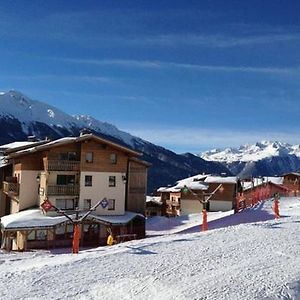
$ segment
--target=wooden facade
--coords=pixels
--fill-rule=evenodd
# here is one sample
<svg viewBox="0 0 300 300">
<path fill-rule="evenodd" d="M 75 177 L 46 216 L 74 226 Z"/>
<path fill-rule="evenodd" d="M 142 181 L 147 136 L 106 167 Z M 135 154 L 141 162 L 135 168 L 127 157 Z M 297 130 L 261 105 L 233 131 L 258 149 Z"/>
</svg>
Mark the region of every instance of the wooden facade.
<svg viewBox="0 0 300 300">
<path fill-rule="evenodd" d="M 145 237 L 145 219 L 141 216 L 145 215 L 145 203 L 147 179 L 147 168 L 151 165 L 137 158 L 140 153 L 90 134 L 78 138 L 62 139 L 57 142 L 39 145 L 31 154 L 25 150 L 15 153 L 11 151 L 8 156 L 12 167 L 5 173 L 17 181 L 9 183 L 3 182 L 3 173 L 5 169 L 1 170 L 2 178 L 1 184 L 2 188 L 1 203 L 7 203 L 0 206 L 2 215 L 9 213 L 16 212 L 33 207 L 32 201 L 26 200 L 26 196 L 34 201 L 34 205 L 38 207 L 46 199 L 51 199 L 60 203 L 74 199 L 73 212 L 77 205 L 82 208 L 86 205 L 78 202 L 90 198 L 88 193 L 89 187 L 84 184 L 85 177 L 92 176 L 101 180 L 105 179 L 104 183 L 93 181 L 95 195 L 95 188 L 105 185 L 108 193 L 118 190 L 114 197 L 107 194 L 107 199 L 122 197 L 123 213 L 125 209 L 132 212 L 139 213 L 141 217 L 135 219 L 127 224 L 114 225 L 106 224 L 114 234 L 119 236 L 136 237 Z M 56 228 L 47 228 L 47 240 L 26 240 L 25 244 L 21 240 L 31 234 L 26 230 L 16 230 L 14 240 L 24 248 L 51 246 L 65 244 L 56 232 Z M 82 230 L 82 242 L 92 241 L 94 235 L 96 245 L 102 245 L 107 237 L 103 232 L 103 224 L 91 221 L 88 232 L 84 232 L 86 225 Z M 110 177 L 118 182 L 117 187 L 111 186 Z M 83 200 L 79 197 L 84 190 L 87 195 Z M 7 239 L 12 240 L 12 232 L 3 233 L 8 234 Z M 106 211 L 111 215 L 117 215 L 112 211 Z M 16 196 L 11 195 L 15 187 Z M 23 183 L 26 179 L 27 191 Z M 30 178 L 32 184 L 27 184 Z M 50 210 L 48 214 L 53 215 Z M 31 229 L 37 231 L 42 229 Z M 65 234 L 67 244 L 67 234 Z M 105 214 L 104 210 L 101 214 Z"/>
<path fill-rule="evenodd" d="M 288 173 L 283 175 L 283 185 L 287 188 L 288 188 L 290 197 L 291 196 L 299 196 L 300 194 L 300 173 Z"/>
<path fill-rule="evenodd" d="M 151 164 L 135 159 L 129 159 L 128 163 L 127 182 L 127 186 L 126 205 L 125 203 L 126 210 L 137 212 L 141 213 L 141 214 L 145 215 L 145 202 L 147 190 L 146 191 L 147 183 L 147 169 Z"/>
</svg>

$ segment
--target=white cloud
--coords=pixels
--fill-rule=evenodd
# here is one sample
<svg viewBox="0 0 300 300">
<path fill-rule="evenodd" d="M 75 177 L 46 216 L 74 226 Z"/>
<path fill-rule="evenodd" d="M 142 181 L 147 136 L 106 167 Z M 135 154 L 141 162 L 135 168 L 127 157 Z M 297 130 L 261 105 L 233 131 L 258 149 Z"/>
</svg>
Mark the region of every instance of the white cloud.
<svg viewBox="0 0 300 300">
<path fill-rule="evenodd" d="M 176 34 L 170 35 L 161 35 L 149 36 L 132 39 L 128 39 L 129 43 L 154 45 L 161 46 L 168 46 L 172 47 L 181 45 L 210 47 L 217 48 L 224 48 L 245 46 L 266 44 L 275 43 L 295 41 L 300 41 L 300 34 L 296 33 L 292 34 L 288 33 L 282 33 L 280 34 L 249 35 L 247 36 L 236 36 L 214 35 L 208 35 L 190 34 L 180 35 Z"/>
<path fill-rule="evenodd" d="M 87 59 L 80 59 L 58 58 L 58 60 L 70 63 L 83 64 L 99 66 L 114 66 L 132 68 L 157 69 L 183 69 L 192 71 L 209 72 L 226 72 L 233 73 L 231 72 L 253 73 L 285 75 L 293 75 L 299 73 L 300 69 L 299 67 L 282 68 L 270 67 L 262 67 L 240 66 L 231 66 L 209 65 L 205 65 L 184 63 L 180 63 L 161 61 L 136 60 L 116 59 L 105 60 Z"/>
<path fill-rule="evenodd" d="M 116 81 L 117 80 L 108 77 L 94 76 L 78 75 L 80 76 L 68 75 L 48 74 L 44 75 L 14 75 L 0 76 L 0 78 L 10 79 L 15 80 L 25 80 L 23 81 L 32 80 L 55 80 L 62 81 L 60 80 L 70 81 L 77 81 L 88 82 L 93 83 L 91 82 L 104 83 L 111 83 Z"/>
</svg>

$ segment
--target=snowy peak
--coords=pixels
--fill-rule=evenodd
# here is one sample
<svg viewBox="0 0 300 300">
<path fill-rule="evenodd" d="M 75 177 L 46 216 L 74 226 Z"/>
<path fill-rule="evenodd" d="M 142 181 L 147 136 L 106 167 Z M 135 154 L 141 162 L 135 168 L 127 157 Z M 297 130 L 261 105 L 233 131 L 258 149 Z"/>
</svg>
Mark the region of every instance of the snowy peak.
<svg viewBox="0 0 300 300">
<path fill-rule="evenodd" d="M 128 145 L 133 145 L 133 136 L 125 132 L 121 131 L 115 126 L 108 123 L 99 121 L 89 116 L 83 115 L 71 116 L 52 106 L 36 100 L 31 99 L 20 92 L 13 90 L 6 92 L 0 92 L 0 117 L 17 119 L 21 122 L 24 132 L 29 133 L 32 124 L 38 122 L 46 124 L 53 128 L 63 128 L 72 131 L 72 128 L 88 128 L 97 132 L 112 136 L 121 140 Z"/>
<path fill-rule="evenodd" d="M 203 159 L 210 161 L 217 161 L 225 163 L 242 162 L 253 162 L 261 160 L 266 158 L 279 156 L 281 157 L 291 155 L 295 155 L 300 158 L 300 145 L 293 145 L 276 141 L 262 141 L 256 143 L 252 145 L 243 145 L 238 148 L 227 148 L 223 150 L 215 149 L 205 152 L 200 155 Z"/>
<path fill-rule="evenodd" d="M 31 123 L 38 122 L 44 123 L 50 126 L 64 127 L 68 128 L 78 122 L 71 116 L 50 105 L 40 102 L 41 101 L 32 100 L 18 91 L 12 90 L 8 92 L 4 92 L 0 93 L 0 116 L 5 117 L 18 119 L 22 124 L 25 131 L 26 127 Z"/>
</svg>

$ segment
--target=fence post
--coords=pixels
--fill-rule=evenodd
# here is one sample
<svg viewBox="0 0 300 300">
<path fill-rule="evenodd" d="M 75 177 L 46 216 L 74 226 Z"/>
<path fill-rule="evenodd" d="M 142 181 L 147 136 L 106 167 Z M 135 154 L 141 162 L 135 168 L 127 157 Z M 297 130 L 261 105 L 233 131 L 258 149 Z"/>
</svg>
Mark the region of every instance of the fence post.
<svg viewBox="0 0 300 300">
<path fill-rule="evenodd" d="M 276 219 L 280 218 L 279 209 L 279 200 L 276 198 L 275 197 L 274 204 L 274 211 L 275 217 Z"/>
<path fill-rule="evenodd" d="M 79 225 L 78 223 L 74 223 L 73 236 L 74 234 L 73 239 L 73 245 L 72 250 L 73 254 L 78 254 L 79 250 L 80 236 L 80 230 Z"/>
<path fill-rule="evenodd" d="M 202 216 L 203 218 L 201 227 L 201 231 L 207 231 L 208 229 L 207 217 L 207 213 L 206 209 L 203 209 L 202 212 Z"/>
</svg>

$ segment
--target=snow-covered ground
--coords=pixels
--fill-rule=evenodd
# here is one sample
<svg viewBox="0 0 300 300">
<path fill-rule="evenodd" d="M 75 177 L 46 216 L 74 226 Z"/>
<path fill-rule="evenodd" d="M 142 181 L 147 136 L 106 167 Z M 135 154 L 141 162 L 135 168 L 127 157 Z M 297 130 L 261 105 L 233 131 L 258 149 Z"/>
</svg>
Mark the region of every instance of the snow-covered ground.
<svg viewBox="0 0 300 300">
<path fill-rule="evenodd" d="M 209 227 L 214 229 L 203 233 L 199 233 L 199 223 L 192 226 L 185 226 L 184 232 L 153 237 L 142 240 L 129 242 L 113 246 L 81 251 L 78 255 L 39 252 L 0 254 L 0 299 L 7 299 L 204 299 L 300 299 L 300 198 L 283 198 L 280 203 L 282 218 L 274 220 L 270 202 L 258 205 L 253 209 L 234 215 L 228 215 L 223 218 L 210 222 Z"/>
<path fill-rule="evenodd" d="M 147 232 L 147 236 L 167 235 L 169 234 L 180 233 L 184 231 L 189 230 L 199 231 L 202 223 L 202 214 L 201 213 L 197 214 L 184 215 L 179 217 L 173 218 L 169 218 L 161 216 L 150 217 L 147 221 L 146 228 Z M 234 212 L 233 210 L 225 212 L 208 212 L 208 222 L 218 219 L 220 219 L 233 214 Z"/>
</svg>

